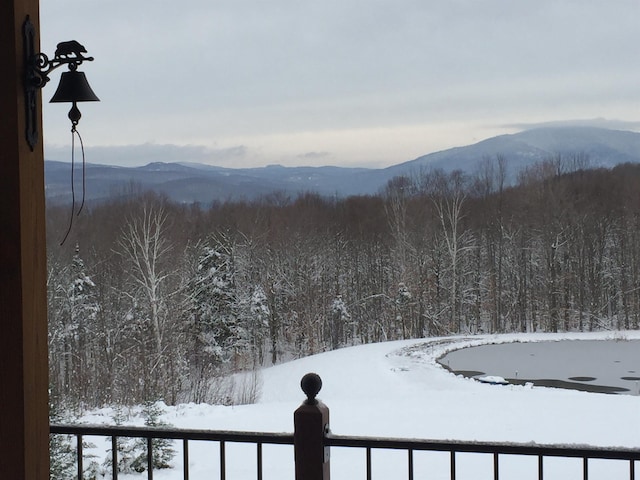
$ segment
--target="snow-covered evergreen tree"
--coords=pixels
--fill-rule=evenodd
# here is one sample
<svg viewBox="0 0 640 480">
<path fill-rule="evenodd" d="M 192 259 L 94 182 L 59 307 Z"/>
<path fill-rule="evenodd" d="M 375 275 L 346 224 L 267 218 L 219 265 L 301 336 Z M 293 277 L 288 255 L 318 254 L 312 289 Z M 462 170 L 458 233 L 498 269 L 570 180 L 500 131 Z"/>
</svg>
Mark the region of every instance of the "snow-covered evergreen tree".
<svg viewBox="0 0 640 480">
<path fill-rule="evenodd" d="M 219 362 L 223 361 L 227 355 L 226 349 L 233 340 L 238 321 L 238 307 L 236 299 L 232 258 L 229 252 L 205 246 L 199 259 L 196 276 L 190 287 L 189 296 L 191 319 L 197 332 L 198 338 L 204 352 L 209 356 L 212 361 Z"/>
<path fill-rule="evenodd" d="M 162 469 L 171 467 L 170 463 L 176 453 L 170 439 L 152 439 L 152 465 L 153 469 Z M 143 409 L 143 415 L 145 420 L 144 425 L 151 427 L 171 426 L 161 418 L 163 411 L 163 404 L 160 402 L 145 402 Z M 136 439 L 134 448 L 137 454 L 131 463 L 131 467 L 134 471 L 139 472 L 147 471 L 148 462 L 147 439 Z"/>
<path fill-rule="evenodd" d="M 75 466 L 75 445 L 70 435 L 55 434 L 49 436 L 50 474 L 50 480 L 65 480 L 73 477 Z M 50 401 L 49 408 L 49 418 L 51 423 L 60 423 L 64 420 L 57 402 Z"/>
<path fill-rule="evenodd" d="M 257 360 L 258 364 L 262 364 L 264 360 L 264 345 L 269 326 L 269 318 L 271 314 L 268 304 L 268 300 L 263 288 L 258 284 L 254 289 L 250 301 L 250 314 L 248 327 L 250 340 L 252 345 L 253 355 Z"/>
<path fill-rule="evenodd" d="M 88 400 L 92 393 L 90 388 L 97 360 L 92 355 L 96 349 L 92 348 L 96 336 L 95 322 L 99 307 L 95 297 L 96 286 L 88 273 L 77 245 L 70 265 L 57 272 L 53 285 L 55 309 L 56 314 L 49 327 L 51 365 L 53 382 L 51 386 L 54 399 L 62 398 L 62 392 L 73 390 L 76 407 Z"/>
<path fill-rule="evenodd" d="M 147 455 L 147 438 L 134 438 L 118 437 L 117 441 L 118 473 L 145 472 L 148 466 Z M 176 456 L 172 441 L 168 439 L 152 439 L 153 459 L 152 465 L 154 469 L 171 468 L 171 460 Z M 153 427 L 172 426 L 161 418 L 164 411 L 164 403 L 148 401 L 143 404 L 142 415 L 146 426 Z M 123 425 L 126 419 L 126 415 L 121 407 L 117 407 L 114 411 L 113 421 L 117 425 Z M 106 458 L 103 464 L 102 473 L 108 475 L 112 470 L 112 451 L 108 449 Z"/>
<path fill-rule="evenodd" d="M 186 312 L 194 339 L 191 356 L 192 380 L 200 392 L 195 400 L 205 400 L 208 379 L 220 373 L 226 363 L 232 360 L 235 354 L 246 348 L 248 341 L 248 336 L 242 321 L 242 304 L 236 283 L 236 267 L 231 242 L 222 236 L 200 247 L 200 251 L 193 275 L 185 287 Z M 197 384 L 202 381 L 206 382 L 198 388 Z"/>
<path fill-rule="evenodd" d="M 117 469 L 119 473 L 130 473 L 134 472 L 133 463 L 141 453 L 138 448 L 135 438 L 118 437 L 116 441 L 117 457 Z M 119 426 L 123 425 L 127 417 L 124 412 L 122 406 L 116 406 L 112 418 L 115 425 Z M 103 471 L 106 473 L 113 471 L 112 453 L 112 449 L 107 449 L 107 456 L 103 464 Z"/>
<path fill-rule="evenodd" d="M 344 328 L 350 324 L 351 316 L 345 303 L 341 295 L 337 295 L 334 299 L 331 306 L 332 320 L 331 332 L 332 346 L 334 348 L 338 348 L 343 341 L 344 332 Z"/>
<path fill-rule="evenodd" d="M 401 338 L 407 338 L 410 329 L 408 323 L 411 317 L 410 311 L 413 300 L 411 292 L 405 283 L 399 283 L 396 295 L 395 303 L 396 305 L 396 320 L 397 324 L 401 329 L 400 334 Z"/>
</svg>

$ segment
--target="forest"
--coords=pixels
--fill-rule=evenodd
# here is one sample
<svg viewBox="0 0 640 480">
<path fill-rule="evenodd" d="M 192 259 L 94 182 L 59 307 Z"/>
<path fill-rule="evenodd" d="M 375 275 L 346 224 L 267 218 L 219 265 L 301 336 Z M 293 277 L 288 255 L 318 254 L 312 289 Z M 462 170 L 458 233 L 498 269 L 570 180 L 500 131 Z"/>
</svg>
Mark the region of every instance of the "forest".
<svg viewBox="0 0 640 480">
<path fill-rule="evenodd" d="M 229 403 L 253 400 L 256 391 L 243 392 L 242 399 L 220 380 L 226 375 L 349 345 L 397 339 L 459 334 L 637 329 L 640 322 L 640 165 L 626 164 L 610 169 L 589 169 L 587 155 L 554 156 L 519 173 L 516 181 L 508 183 L 506 158 L 484 158 L 475 174 L 426 170 L 392 180 L 378 195 L 330 199 L 310 192 L 291 196 L 278 192 L 254 201 L 183 205 L 132 185 L 109 200 L 87 206 L 74 218 L 70 236 L 61 244 L 69 224 L 70 208 L 57 206 L 47 209 L 50 387 L 52 402 L 68 408 L 86 408 L 112 404 L 128 405 L 161 399 L 170 404 L 189 401 Z"/>
</svg>

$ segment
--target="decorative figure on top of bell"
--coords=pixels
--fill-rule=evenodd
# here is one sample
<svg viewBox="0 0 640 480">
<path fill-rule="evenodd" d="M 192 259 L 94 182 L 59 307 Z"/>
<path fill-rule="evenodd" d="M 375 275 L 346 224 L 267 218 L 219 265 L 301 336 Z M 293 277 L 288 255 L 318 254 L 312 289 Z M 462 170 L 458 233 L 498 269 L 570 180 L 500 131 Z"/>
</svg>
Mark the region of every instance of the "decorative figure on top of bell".
<svg viewBox="0 0 640 480">
<path fill-rule="evenodd" d="M 81 117 L 81 113 L 77 107 L 76 102 L 100 101 L 91 88 L 84 73 L 77 71 L 77 65 L 85 59 L 81 54 L 87 50 L 75 40 L 58 44 L 56 51 L 56 58 L 63 58 L 70 59 L 69 67 L 69 71 L 62 73 L 58 87 L 50 101 L 52 103 L 70 102 L 74 104 L 68 114 L 69 118 L 72 122 L 73 126 L 77 125 Z M 80 61 L 78 63 L 74 62 L 74 58 Z"/>
</svg>

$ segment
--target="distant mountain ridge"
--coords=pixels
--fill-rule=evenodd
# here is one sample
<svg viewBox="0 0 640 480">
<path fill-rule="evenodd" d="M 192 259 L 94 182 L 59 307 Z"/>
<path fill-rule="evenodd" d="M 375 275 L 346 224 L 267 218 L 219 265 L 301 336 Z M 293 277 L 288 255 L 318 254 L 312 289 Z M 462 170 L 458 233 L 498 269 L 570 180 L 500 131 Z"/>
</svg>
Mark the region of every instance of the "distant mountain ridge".
<svg viewBox="0 0 640 480">
<path fill-rule="evenodd" d="M 532 164 L 556 155 L 585 154 L 589 156 L 591 167 L 612 167 L 618 164 L 628 162 L 635 163 L 640 162 L 640 133 L 592 127 L 548 127 L 528 130 L 520 133 L 496 136 L 469 146 L 459 147 L 426 155 L 400 165 L 388 167 L 392 170 L 399 168 L 426 166 L 451 171 L 456 169 L 471 172 L 482 157 L 492 157 L 499 154 L 506 158 L 510 169 L 513 174 Z"/>
<path fill-rule="evenodd" d="M 238 200 L 250 200 L 275 192 L 293 195 L 302 192 L 314 192 L 327 196 L 343 196 L 377 193 L 395 176 L 412 174 L 423 169 L 439 168 L 445 171 L 462 170 L 468 173 L 474 173 L 482 159 L 499 155 L 506 159 L 509 178 L 514 179 L 518 172 L 531 165 L 556 155 L 584 154 L 590 158 L 589 167 L 612 167 L 621 163 L 640 163 L 640 133 L 591 127 L 562 127 L 534 128 L 520 133 L 496 136 L 469 146 L 458 147 L 425 155 L 409 161 L 382 169 L 330 167 L 286 167 L 277 165 L 255 168 L 228 168 L 192 163 L 153 163 L 140 167 L 121 167 L 92 164 L 86 165 L 86 188 L 88 201 L 100 201 L 115 196 L 123 196 L 138 190 L 153 190 L 166 195 L 176 202 L 209 204 L 215 201 Z M 70 164 L 61 162 L 45 161 L 46 196 L 50 204 L 68 203 L 71 197 L 70 178 Z"/>
</svg>

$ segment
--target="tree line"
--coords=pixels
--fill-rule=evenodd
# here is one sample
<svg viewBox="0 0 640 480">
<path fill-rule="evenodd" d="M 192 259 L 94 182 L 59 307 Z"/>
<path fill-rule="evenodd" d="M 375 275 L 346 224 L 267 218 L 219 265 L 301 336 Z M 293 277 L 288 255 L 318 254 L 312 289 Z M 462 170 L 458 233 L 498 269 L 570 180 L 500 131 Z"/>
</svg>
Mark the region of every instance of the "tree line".
<svg viewBox="0 0 640 480">
<path fill-rule="evenodd" d="M 279 192 L 255 201 L 217 203 L 209 206 L 176 204 L 155 193 L 137 191 L 90 206 L 76 219 L 69 238 L 61 245 L 68 223 L 68 209 L 53 206 L 47 211 L 48 239 L 49 344 L 52 399 L 67 405 L 97 406 L 110 403 L 129 404 L 152 400 L 232 402 L 233 389 L 220 381 L 222 375 L 354 344 L 436 335 L 638 328 L 640 317 L 640 166 L 628 164 L 609 169 L 587 169 L 586 155 L 551 158 L 521 172 L 515 183 L 507 185 L 507 160 L 500 156 L 483 160 L 476 174 L 427 170 L 391 180 L 378 195 L 337 199 L 306 192 L 293 197 Z"/>
</svg>

